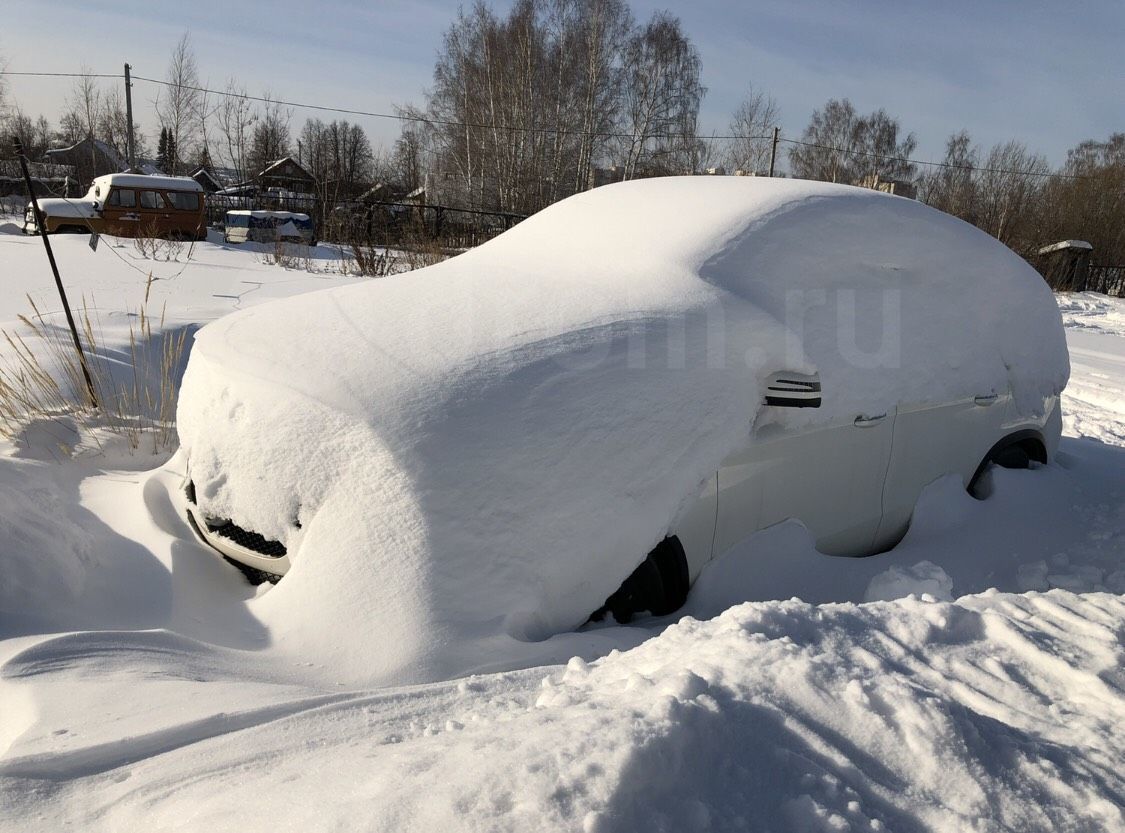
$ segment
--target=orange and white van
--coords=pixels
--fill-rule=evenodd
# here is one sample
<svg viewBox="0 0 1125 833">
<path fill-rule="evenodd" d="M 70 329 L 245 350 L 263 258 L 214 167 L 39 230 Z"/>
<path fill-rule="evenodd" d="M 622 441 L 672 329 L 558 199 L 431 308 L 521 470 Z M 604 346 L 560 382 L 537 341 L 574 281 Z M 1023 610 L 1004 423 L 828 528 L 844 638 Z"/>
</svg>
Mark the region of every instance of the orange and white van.
<svg viewBox="0 0 1125 833">
<path fill-rule="evenodd" d="M 155 237 L 203 240 L 206 236 L 205 196 L 202 187 L 192 179 L 184 177 L 149 176 L 140 174 L 110 174 L 94 179 L 87 194 L 79 198 L 51 198 L 38 200 L 47 233 L 67 232 L 108 234 L 125 237 Z M 38 232 L 33 209 L 29 202 L 26 210 L 23 231 L 29 234 Z"/>
</svg>

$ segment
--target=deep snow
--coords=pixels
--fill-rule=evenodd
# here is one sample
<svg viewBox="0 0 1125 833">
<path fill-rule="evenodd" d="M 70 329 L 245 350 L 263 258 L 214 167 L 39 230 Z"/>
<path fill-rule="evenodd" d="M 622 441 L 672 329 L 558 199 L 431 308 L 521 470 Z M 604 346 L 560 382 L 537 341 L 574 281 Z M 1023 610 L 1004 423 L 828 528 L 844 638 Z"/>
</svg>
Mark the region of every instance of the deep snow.
<svg viewBox="0 0 1125 833">
<path fill-rule="evenodd" d="M 712 565 L 693 592 L 684 619 L 593 630 L 542 642 L 539 667 L 388 690 L 348 684 L 327 656 L 277 652 L 252 587 L 191 538 L 181 518 L 175 468 L 152 472 L 151 459 L 114 450 L 61 463 L 31 446 L 4 445 L 0 472 L 0 830 L 520 830 L 1125 830 L 1125 750 L 1119 740 L 1125 708 L 1121 639 L 1125 617 L 1125 302 L 1088 295 L 1060 297 L 1074 369 L 1063 403 L 1066 435 L 1056 463 L 1028 472 L 995 472 L 990 499 L 978 503 L 947 480 L 926 490 L 907 538 L 889 554 L 861 560 L 820 557 L 796 523 L 765 530 Z M 277 295 L 327 280 L 262 265 L 254 253 L 204 245 L 169 296 L 169 317 L 187 325 L 229 310 L 240 281 L 251 276 Z M 143 292 L 143 277 L 126 278 L 112 255 L 90 253 L 83 238 L 59 238 L 60 255 L 98 294 Z M 50 286 L 30 241 L 0 235 L 0 271 L 16 288 Z M 3 321 L 23 311 L 6 291 Z"/>
</svg>

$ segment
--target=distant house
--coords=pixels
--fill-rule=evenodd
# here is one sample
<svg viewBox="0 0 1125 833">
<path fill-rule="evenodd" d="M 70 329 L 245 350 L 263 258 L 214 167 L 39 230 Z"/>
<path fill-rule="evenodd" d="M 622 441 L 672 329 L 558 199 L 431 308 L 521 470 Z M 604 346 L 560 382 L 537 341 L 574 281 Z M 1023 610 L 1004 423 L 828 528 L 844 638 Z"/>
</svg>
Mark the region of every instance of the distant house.
<svg viewBox="0 0 1125 833">
<path fill-rule="evenodd" d="M 393 188 L 387 182 L 378 182 L 366 191 L 361 194 L 356 198 L 358 202 L 366 203 L 389 202 L 398 202 L 402 196 L 401 192 Z"/>
<path fill-rule="evenodd" d="M 905 181 L 881 177 L 878 173 L 868 175 L 854 184 L 862 187 L 908 198 L 915 199 L 917 195 L 916 185 Z"/>
<path fill-rule="evenodd" d="M 83 184 L 88 183 L 98 176 L 111 173 L 119 173 L 126 170 L 127 164 L 123 158 L 112 146 L 100 140 L 88 138 L 70 146 L 48 150 L 45 154 L 46 161 L 51 164 L 71 166 L 76 171 L 76 179 Z"/>
<path fill-rule="evenodd" d="M 270 164 L 254 178 L 261 189 L 276 189 L 297 194 L 314 194 L 316 189 L 316 178 L 294 158 L 289 155 Z"/>
<path fill-rule="evenodd" d="M 94 178 L 105 174 L 126 172 L 130 170 L 127 159 L 109 144 L 101 140 L 87 138 L 71 146 L 46 151 L 45 156 L 47 163 L 70 166 L 74 171 L 74 180 L 82 186 L 88 185 Z M 138 159 L 133 172 L 149 175 L 166 175 L 154 160 Z"/>
<path fill-rule="evenodd" d="M 234 186 L 240 180 L 235 169 L 209 166 L 196 168 L 189 176 L 203 188 L 205 193 L 212 194 Z"/>
<path fill-rule="evenodd" d="M 427 204 L 427 194 L 426 187 L 423 185 L 402 196 L 399 201 L 407 204 L 414 205 L 423 206 Z"/>
</svg>

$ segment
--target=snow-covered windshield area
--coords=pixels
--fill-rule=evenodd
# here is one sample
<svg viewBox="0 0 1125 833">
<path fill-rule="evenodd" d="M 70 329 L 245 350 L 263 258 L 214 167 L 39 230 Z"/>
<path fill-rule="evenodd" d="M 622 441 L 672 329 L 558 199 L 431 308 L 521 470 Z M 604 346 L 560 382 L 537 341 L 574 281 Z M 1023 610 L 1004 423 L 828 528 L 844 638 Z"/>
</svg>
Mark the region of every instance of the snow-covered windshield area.
<svg viewBox="0 0 1125 833">
<path fill-rule="evenodd" d="M 1012 253 L 975 229 L 912 201 L 852 188 L 805 182 L 696 177 L 641 181 L 597 189 L 558 203 L 484 246 L 420 273 L 285 300 L 232 315 L 198 333 L 178 410 L 180 438 L 202 511 L 285 543 L 294 563 L 285 579 L 256 605 L 281 643 L 316 650 L 380 682 L 421 681 L 529 661 L 551 647 L 531 643 L 580 626 L 665 535 L 727 454 L 744 441 L 763 399 L 762 380 L 774 371 L 820 372 L 825 406 L 802 418 L 827 419 L 863 406 L 1011 389 L 1023 408 L 1035 409 L 1064 385 L 1068 368 L 1058 312 L 1040 278 Z M 995 312 L 1011 304 L 1027 312 L 1020 321 Z M 881 341 L 896 352 L 879 357 Z"/>
</svg>

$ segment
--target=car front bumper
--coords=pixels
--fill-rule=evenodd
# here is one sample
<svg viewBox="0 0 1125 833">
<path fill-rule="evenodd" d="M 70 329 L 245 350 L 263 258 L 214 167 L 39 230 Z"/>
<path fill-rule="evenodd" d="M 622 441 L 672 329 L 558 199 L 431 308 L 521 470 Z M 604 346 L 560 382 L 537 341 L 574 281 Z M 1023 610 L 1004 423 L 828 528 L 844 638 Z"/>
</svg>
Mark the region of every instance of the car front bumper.
<svg viewBox="0 0 1125 833">
<path fill-rule="evenodd" d="M 289 555 L 284 546 L 278 542 L 268 540 L 259 534 L 239 527 L 228 520 L 206 517 L 196 504 L 194 484 L 190 480 L 185 483 L 185 492 L 187 496 L 187 512 L 189 524 L 202 542 L 221 555 L 240 564 L 277 576 L 284 576 L 290 567 Z"/>
</svg>

